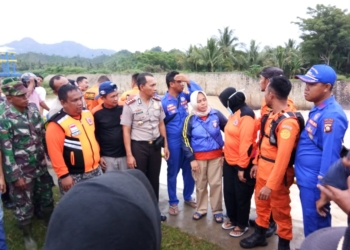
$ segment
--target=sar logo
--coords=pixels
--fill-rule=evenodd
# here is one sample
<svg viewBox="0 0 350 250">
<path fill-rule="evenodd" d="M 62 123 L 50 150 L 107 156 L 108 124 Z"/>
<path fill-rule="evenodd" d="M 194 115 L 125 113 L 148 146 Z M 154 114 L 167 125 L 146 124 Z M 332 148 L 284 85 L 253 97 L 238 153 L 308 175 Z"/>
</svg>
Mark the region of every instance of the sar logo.
<svg viewBox="0 0 350 250">
<path fill-rule="evenodd" d="M 215 119 L 212 123 L 213 127 L 216 128 L 218 127 L 218 123 Z"/>
</svg>

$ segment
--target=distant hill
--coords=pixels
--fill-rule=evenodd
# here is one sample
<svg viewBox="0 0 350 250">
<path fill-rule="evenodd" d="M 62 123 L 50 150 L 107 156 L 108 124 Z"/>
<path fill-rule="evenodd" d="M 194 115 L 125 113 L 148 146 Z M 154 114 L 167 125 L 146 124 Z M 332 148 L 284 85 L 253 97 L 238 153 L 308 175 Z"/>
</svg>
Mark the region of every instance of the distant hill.
<svg viewBox="0 0 350 250">
<path fill-rule="evenodd" d="M 49 55 L 56 55 L 64 57 L 73 57 L 77 56 L 85 58 L 93 58 L 105 55 L 109 56 L 117 52 L 116 51 L 104 49 L 91 49 L 84 46 L 78 43 L 70 41 L 64 41 L 60 43 L 52 44 L 41 44 L 37 42 L 31 38 L 24 38 L 19 41 L 14 41 L 4 45 L 0 45 L 0 47 L 8 47 L 13 49 L 10 51 L 15 51 L 16 53 L 21 54 L 31 52 Z"/>
</svg>

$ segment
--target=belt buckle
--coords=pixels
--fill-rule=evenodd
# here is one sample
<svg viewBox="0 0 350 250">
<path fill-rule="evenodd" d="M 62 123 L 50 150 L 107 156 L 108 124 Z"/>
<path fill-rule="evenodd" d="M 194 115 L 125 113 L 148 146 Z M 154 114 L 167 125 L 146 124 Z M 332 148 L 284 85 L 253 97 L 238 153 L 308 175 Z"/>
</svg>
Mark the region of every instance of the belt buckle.
<svg viewBox="0 0 350 250">
<path fill-rule="evenodd" d="M 150 140 L 149 142 L 148 140 L 148 144 L 151 145 L 153 144 L 153 141 Z"/>
</svg>

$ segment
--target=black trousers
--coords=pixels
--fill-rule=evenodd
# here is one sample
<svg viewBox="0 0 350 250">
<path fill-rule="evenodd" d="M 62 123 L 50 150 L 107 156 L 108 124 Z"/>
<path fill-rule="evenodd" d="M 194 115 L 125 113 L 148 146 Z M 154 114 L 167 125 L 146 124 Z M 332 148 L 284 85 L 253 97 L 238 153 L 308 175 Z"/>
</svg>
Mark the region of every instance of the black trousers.
<svg viewBox="0 0 350 250">
<path fill-rule="evenodd" d="M 154 145 L 144 141 L 135 141 L 131 140 L 131 147 L 132 153 L 136 161 L 137 169 L 141 170 L 145 174 L 149 181 L 154 191 L 157 201 L 159 201 L 159 178 L 162 158 L 161 153 L 161 148 L 155 149 Z"/>
<path fill-rule="evenodd" d="M 244 228 L 248 226 L 249 215 L 250 213 L 251 199 L 254 191 L 255 183 L 255 179 L 250 178 L 250 171 L 252 167 L 252 160 L 248 167 L 244 172 L 244 176 L 247 181 L 246 183 L 241 182 L 238 177 L 238 171 L 237 166 L 232 166 L 228 164 L 225 159 L 223 167 L 223 190 L 226 209 L 228 217 L 233 224 L 233 225 L 238 226 L 241 228 Z"/>
</svg>

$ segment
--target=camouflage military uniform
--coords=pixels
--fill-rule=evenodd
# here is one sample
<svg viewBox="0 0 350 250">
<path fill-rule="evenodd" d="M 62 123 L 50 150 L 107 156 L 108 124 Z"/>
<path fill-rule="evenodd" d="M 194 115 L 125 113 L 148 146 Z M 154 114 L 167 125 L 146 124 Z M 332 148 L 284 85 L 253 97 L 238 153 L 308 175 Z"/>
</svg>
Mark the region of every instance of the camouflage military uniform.
<svg viewBox="0 0 350 250">
<path fill-rule="evenodd" d="M 10 196 L 12 200 L 16 205 L 14 213 L 17 220 L 20 225 L 24 225 L 30 223 L 32 217 L 34 212 L 34 201 L 37 201 L 41 210 L 49 207 L 53 207 L 53 197 L 52 193 L 53 181 L 51 176 L 48 172 L 44 154 L 44 125 L 38 110 L 34 104 L 29 104 L 25 112 L 21 113 L 14 107 L 11 104 L 0 117 L 0 136 L 1 148 L 3 156 L 3 167 L 6 180 L 9 184 Z M 23 177 L 27 185 L 25 191 L 15 186 L 14 182 Z"/>
</svg>

